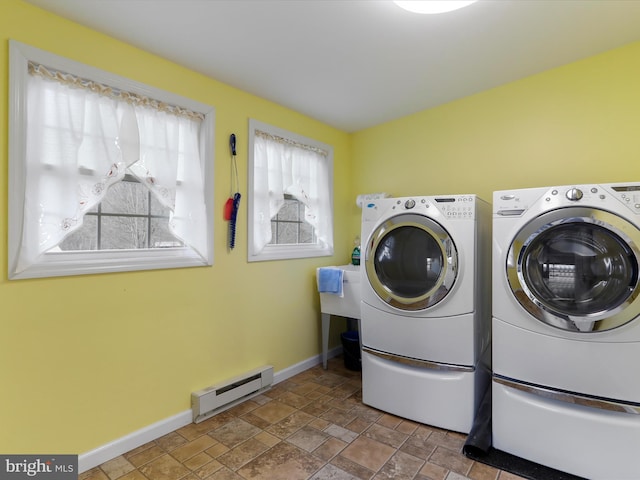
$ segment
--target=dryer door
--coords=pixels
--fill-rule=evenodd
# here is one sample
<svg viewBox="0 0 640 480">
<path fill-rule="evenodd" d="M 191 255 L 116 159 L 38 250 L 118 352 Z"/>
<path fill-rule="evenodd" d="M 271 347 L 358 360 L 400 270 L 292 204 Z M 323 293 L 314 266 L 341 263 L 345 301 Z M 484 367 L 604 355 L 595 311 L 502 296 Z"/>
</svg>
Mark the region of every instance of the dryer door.
<svg viewBox="0 0 640 480">
<path fill-rule="evenodd" d="M 438 222 L 422 215 L 406 213 L 391 217 L 373 231 L 365 249 L 365 269 L 369 282 L 378 296 L 389 305 L 402 310 L 411 311 L 424 310 L 443 300 L 452 289 L 458 273 L 458 262 L 456 246 L 448 233 Z"/>
<path fill-rule="evenodd" d="M 595 332 L 613 329 L 625 324 L 637 317 L 640 313 L 638 260 L 640 256 L 640 231 L 629 222 L 607 211 L 587 208 L 563 208 L 542 215 L 524 227 L 515 238 L 508 253 L 506 266 L 508 281 L 517 301 L 530 313 L 540 321 L 565 330 L 580 332 Z"/>
</svg>

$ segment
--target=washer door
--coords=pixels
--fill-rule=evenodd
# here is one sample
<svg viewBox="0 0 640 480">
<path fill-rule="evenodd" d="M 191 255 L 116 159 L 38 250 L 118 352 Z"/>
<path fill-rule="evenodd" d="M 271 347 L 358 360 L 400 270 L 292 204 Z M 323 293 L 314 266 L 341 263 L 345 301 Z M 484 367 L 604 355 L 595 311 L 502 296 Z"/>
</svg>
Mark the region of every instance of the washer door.
<svg viewBox="0 0 640 480">
<path fill-rule="evenodd" d="M 509 284 L 518 302 L 538 320 L 564 330 L 582 332 L 593 332 L 609 330 L 622 326 L 640 315 L 638 267 L 640 231 L 629 222 L 611 213 L 602 210 L 585 208 L 564 208 L 544 214 L 527 225 L 518 233 L 508 252 L 506 269 Z"/>
<path fill-rule="evenodd" d="M 436 304 L 446 297 L 453 286 L 458 273 L 458 260 L 455 245 L 449 234 L 440 224 L 425 216 L 416 214 L 401 214 L 390 218 L 374 230 L 365 249 L 365 268 L 369 282 L 376 293 L 387 304 L 398 309 L 410 311 L 424 310 Z"/>
</svg>

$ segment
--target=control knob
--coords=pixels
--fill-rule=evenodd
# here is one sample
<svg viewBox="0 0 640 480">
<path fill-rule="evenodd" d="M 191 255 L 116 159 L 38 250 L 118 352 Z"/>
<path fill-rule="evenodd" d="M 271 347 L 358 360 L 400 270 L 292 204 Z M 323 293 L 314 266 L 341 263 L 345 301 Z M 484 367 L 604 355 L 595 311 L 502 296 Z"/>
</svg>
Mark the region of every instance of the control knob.
<svg viewBox="0 0 640 480">
<path fill-rule="evenodd" d="M 407 209 L 411 209 L 415 207 L 415 201 L 412 199 L 410 199 L 405 202 L 405 208 Z"/>
<path fill-rule="evenodd" d="M 583 193 L 580 189 L 576 188 L 570 188 L 566 193 L 566 198 L 571 201 L 577 201 L 579 200 L 583 197 Z"/>
</svg>

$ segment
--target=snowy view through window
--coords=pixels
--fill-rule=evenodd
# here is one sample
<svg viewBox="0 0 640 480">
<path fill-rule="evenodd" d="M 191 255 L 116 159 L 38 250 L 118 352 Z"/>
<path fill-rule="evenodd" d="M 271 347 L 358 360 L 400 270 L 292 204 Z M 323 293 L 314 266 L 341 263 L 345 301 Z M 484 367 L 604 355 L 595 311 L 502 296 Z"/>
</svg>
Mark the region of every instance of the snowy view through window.
<svg viewBox="0 0 640 480">
<path fill-rule="evenodd" d="M 185 245 L 173 236 L 168 226 L 170 210 L 162 205 L 147 188 L 138 182 L 134 177 L 127 175 L 122 182 L 112 186 L 101 203 L 85 214 L 83 224 L 79 229 L 67 236 L 59 246 L 62 251 L 125 249 L 140 249 L 178 247 Z"/>
<path fill-rule="evenodd" d="M 285 202 L 275 217 L 271 220 L 272 234 L 271 244 L 312 244 L 316 242 L 316 236 L 312 225 L 305 221 L 305 205 L 290 195 L 285 194 Z"/>
</svg>

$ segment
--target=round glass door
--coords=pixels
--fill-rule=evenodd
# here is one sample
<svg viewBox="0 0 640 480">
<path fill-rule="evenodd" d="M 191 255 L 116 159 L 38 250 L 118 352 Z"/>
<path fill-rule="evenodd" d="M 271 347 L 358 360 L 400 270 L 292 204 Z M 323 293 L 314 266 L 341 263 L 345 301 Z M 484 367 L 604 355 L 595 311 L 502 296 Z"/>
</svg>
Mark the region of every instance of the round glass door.
<svg viewBox="0 0 640 480">
<path fill-rule="evenodd" d="M 640 301 L 636 301 L 638 294 L 638 230 L 628 222 L 608 212 L 582 208 L 558 210 L 540 217 L 523 229 L 512 244 L 507 259 L 507 275 L 512 290 L 517 300 L 537 319 L 555 327 L 578 332 L 592 332 L 609 330 L 623 325 L 640 315 Z"/>
<path fill-rule="evenodd" d="M 371 236 L 365 251 L 365 268 L 370 284 L 381 299 L 388 304 L 398 309 L 414 311 L 426 309 L 440 302 L 452 288 L 457 275 L 457 253 L 454 243 L 444 228 L 436 222 L 424 216 L 413 214 L 403 214 L 389 219 L 377 228 Z"/>
</svg>

